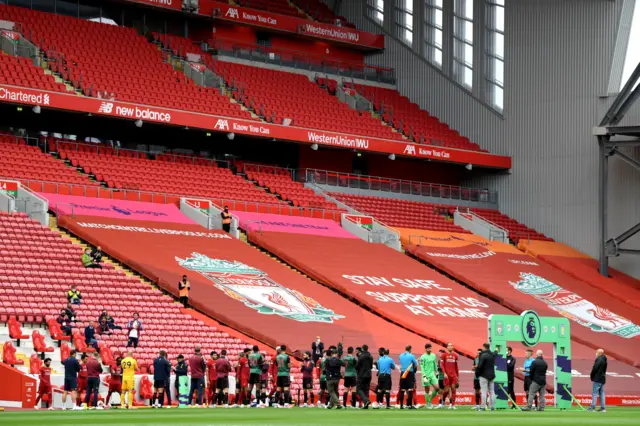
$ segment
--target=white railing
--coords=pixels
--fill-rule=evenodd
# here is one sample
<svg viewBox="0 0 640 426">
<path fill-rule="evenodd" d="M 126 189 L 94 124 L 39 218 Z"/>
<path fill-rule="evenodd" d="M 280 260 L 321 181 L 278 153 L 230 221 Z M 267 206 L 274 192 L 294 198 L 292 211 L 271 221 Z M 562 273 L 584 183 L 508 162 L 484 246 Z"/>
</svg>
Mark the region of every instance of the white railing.
<svg viewBox="0 0 640 426">
<path fill-rule="evenodd" d="M 483 237 L 490 241 L 498 241 L 509 244 L 508 230 L 498 225 L 479 216 L 468 209 L 463 209 L 457 208 L 454 213 L 454 224 L 475 234 Z"/>
<path fill-rule="evenodd" d="M 374 218 L 371 231 L 366 230 L 368 233 L 367 238 L 361 238 L 368 242 L 384 244 L 393 249 L 398 251 L 402 250 L 401 246 L 400 235 L 398 232 L 376 219 Z M 329 201 L 335 203 L 337 206 L 346 210 L 351 214 L 363 216 L 374 216 L 366 212 L 361 212 L 342 202 L 334 198 L 317 185 L 313 183 L 308 182 L 304 185 L 314 190 L 317 194 L 322 196 Z M 360 236 L 360 234 L 353 233 L 357 236 Z M 341 224 L 344 220 L 341 217 Z"/>
<path fill-rule="evenodd" d="M 323 185 L 362 190 L 411 195 L 484 203 L 498 203 L 498 193 L 493 190 L 469 188 L 450 185 L 381 177 L 361 175 L 314 169 L 302 169 L 300 175 L 307 182 Z"/>
</svg>

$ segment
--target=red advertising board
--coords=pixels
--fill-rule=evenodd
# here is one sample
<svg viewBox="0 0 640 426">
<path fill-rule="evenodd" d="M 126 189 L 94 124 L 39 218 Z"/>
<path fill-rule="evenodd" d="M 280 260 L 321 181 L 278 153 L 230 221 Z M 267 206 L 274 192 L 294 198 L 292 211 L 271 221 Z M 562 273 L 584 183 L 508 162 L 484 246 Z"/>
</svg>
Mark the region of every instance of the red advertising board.
<svg viewBox="0 0 640 426">
<path fill-rule="evenodd" d="M 440 147 L 359 136 L 291 126 L 286 126 L 183 111 L 116 101 L 109 101 L 14 86 L 0 85 L 0 102 L 8 102 L 81 112 L 121 118 L 204 129 L 213 131 L 228 132 L 289 141 L 388 154 L 412 158 L 418 158 L 465 164 L 471 163 L 476 166 L 504 169 L 511 169 L 511 157 L 480 152 Z"/>
<path fill-rule="evenodd" d="M 8 194 L 15 198 L 17 195 L 19 184 L 19 183 L 15 181 L 5 180 L 0 180 L 0 192 L 3 192 Z"/>
<path fill-rule="evenodd" d="M 370 216 L 363 216 L 359 215 L 345 214 L 345 218 L 351 222 L 356 224 L 364 228 L 371 229 L 372 229 L 373 225 L 373 218 Z"/>
<path fill-rule="evenodd" d="M 192 207 L 199 209 L 205 212 L 208 212 L 211 206 L 211 202 L 207 200 L 197 199 L 185 199 L 185 202 Z"/>
<path fill-rule="evenodd" d="M 354 28 L 342 27 L 312 21 L 308 19 L 278 14 L 266 11 L 246 8 L 219 2 L 200 1 L 200 13 L 219 19 L 279 31 L 293 33 L 315 38 L 376 49 L 384 49 L 384 35 L 360 31 Z"/>
</svg>

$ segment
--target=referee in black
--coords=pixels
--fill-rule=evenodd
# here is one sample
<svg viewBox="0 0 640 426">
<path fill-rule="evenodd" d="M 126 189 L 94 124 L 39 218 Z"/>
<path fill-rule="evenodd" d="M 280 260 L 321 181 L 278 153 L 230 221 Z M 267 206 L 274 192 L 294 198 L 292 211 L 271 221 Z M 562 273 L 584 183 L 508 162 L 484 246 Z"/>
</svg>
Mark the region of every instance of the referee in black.
<svg viewBox="0 0 640 426">
<path fill-rule="evenodd" d="M 369 396 L 371 380 L 371 372 L 373 365 L 373 359 L 368 350 L 368 345 L 364 344 L 357 352 L 357 361 L 356 365 L 357 375 L 357 392 L 360 399 L 363 404 L 363 409 L 368 409 L 370 402 Z"/>
<path fill-rule="evenodd" d="M 508 384 L 508 391 L 509 395 L 513 402 L 512 404 L 515 404 L 516 399 L 514 387 L 514 372 L 517 360 L 512 354 L 512 347 L 507 346 L 507 355 L 506 360 L 507 364 Z M 517 407 L 514 405 L 512 405 L 512 409 L 515 409 Z"/>
</svg>

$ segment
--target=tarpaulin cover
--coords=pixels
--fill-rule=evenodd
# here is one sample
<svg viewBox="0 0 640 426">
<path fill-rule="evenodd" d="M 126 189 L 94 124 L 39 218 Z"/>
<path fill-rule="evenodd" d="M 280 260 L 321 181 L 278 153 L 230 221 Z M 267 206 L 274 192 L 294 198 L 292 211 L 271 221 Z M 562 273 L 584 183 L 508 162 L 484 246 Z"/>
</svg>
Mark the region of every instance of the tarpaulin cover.
<svg viewBox="0 0 640 426">
<path fill-rule="evenodd" d="M 313 278 L 354 298 L 385 317 L 434 340 L 442 342 L 452 341 L 457 350 L 472 357 L 487 338 L 487 316 L 494 313 L 510 314 L 514 313 L 409 257 L 379 244 L 372 244 L 359 240 L 277 233 L 251 233 L 249 239 Z M 589 376 L 596 350 L 575 342 L 572 347 L 573 388 L 575 392 L 589 392 L 592 387 Z M 640 370 L 610 358 L 609 370 L 616 375 L 608 377 L 607 385 L 609 391 L 631 394 L 640 392 L 640 378 L 634 374 Z M 551 344 L 540 344 L 535 347 L 545 352 L 551 371 L 553 348 Z M 520 343 L 512 342 L 519 367 L 523 362 L 524 348 Z M 517 390 L 523 385 L 516 383 Z"/>
<path fill-rule="evenodd" d="M 533 309 L 542 315 L 562 315 L 572 320 L 574 325 L 571 330 L 572 339 L 593 347 L 602 347 L 617 358 L 630 364 L 640 365 L 640 328 L 636 324 L 639 317 L 636 310 L 594 287 L 590 287 L 555 268 L 526 255 L 503 243 L 473 240 L 467 241 L 465 234 L 435 232 L 430 236 L 423 236 L 419 245 L 407 244 L 407 250 L 411 253 L 481 292 L 498 300 L 504 305 L 518 311 Z"/>
<path fill-rule="evenodd" d="M 313 278 L 359 301 L 390 320 L 443 343 L 453 341 L 458 350 L 465 354 L 475 356 L 477 348 L 487 339 L 487 318 L 492 313 L 512 314 L 512 312 L 460 285 L 411 258 L 380 244 L 371 244 L 359 239 L 350 239 L 279 233 L 249 233 L 249 239 Z"/>
<path fill-rule="evenodd" d="M 541 241 L 528 241 L 521 240 L 518 247 L 526 253 L 535 256 L 588 285 L 596 288 L 640 310 L 640 281 L 613 268 L 609 268 L 609 277 L 605 277 L 600 274 L 598 261 L 562 243 Z"/>
<path fill-rule="evenodd" d="M 59 224 L 92 244 L 99 244 L 111 256 L 154 281 L 174 295 L 178 294 L 177 283 L 185 273 L 191 284 L 189 303 L 217 320 L 270 345 L 287 344 L 291 350 L 309 351 L 311 343 L 319 335 L 327 346 L 343 341 L 345 347 L 368 344 L 373 352 L 377 347 L 389 347 L 395 354 L 404 351 L 405 345 L 410 344 L 415 348 L 424 348 L 425 339 L 382 319 L 317 283 L 310 280 L 247 244 L 218 231 L 209 231 L 199 226 L 94 217 L 77 217 L 73 219 L 64 215 Z"/>
<path fill-rule="evenodd" d="M 234 210 L 233 215 L 239 218 L 240 228 L 250 231 L 286 232 L 291 233 L 319 235 L 350 238 L 358 238 L 347 231 L 339 224 L 333 220 L 312 218 L 296 216 L 288 216 L 275 214 L 255 213 Z"/>
<path fill-rule="evenodd" d="M 182 214 L 177 206 L 173 204 L 162 204 L 123 200 L 96 198 L 64 195 L 48 193 L 39 193 L 39 195 L 49 201 L 49 209 L 55 212 L 59 216 L 66 216 L 70 215 L 79 216 L 93 216 L 151 221 L 180 223 L 187 224 L 194 224 L 194 222 Z"/>
</svg>

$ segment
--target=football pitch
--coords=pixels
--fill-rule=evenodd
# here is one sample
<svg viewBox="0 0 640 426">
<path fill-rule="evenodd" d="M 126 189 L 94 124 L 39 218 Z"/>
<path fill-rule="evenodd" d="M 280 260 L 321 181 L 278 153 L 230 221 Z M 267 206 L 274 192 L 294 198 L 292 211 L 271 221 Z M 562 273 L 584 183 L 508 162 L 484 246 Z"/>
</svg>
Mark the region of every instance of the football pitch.
<svg viewBox="0 0 640 426">
<path fill-rule="evenodd" d="M 144 409 L 132 411 L 115 410 L 93 411 L 55 411 L 51 412 L 17 411 L 0 413 L 0 425 L 33 426 L 45 426 L 111 425 L 115 426 L 190 425 L 207 425 L 226 426 L 245 425 L 268 426 L 297 425 L 362 425 L 371 426 L 414 425 L 437 424 L 473 426 L 478 425 L 524 425 L 547 426 L 570 425 L 639 425 L 640 408 L 609 408 L 606 413 L 574 411 L 559 411 L 551 408 L 543 412 L 516 412 L 512 411 L 476 412 L 466 407 L 462 407 L 455 411 L 429 411 L 422 409 L 414 411 L 398 410 L 355 410 L 289 409 L 186 409 L 156 410 Z"/>
</svg>

